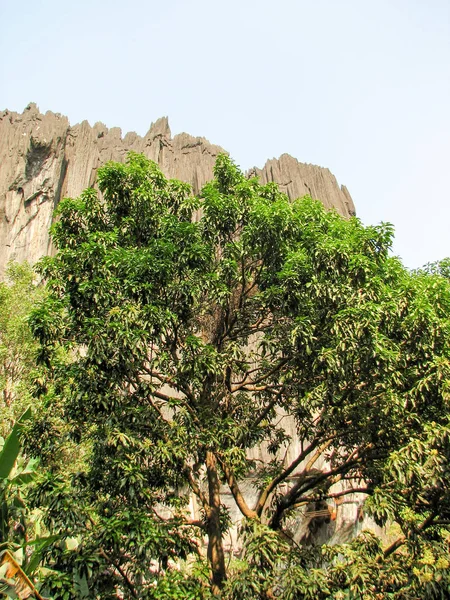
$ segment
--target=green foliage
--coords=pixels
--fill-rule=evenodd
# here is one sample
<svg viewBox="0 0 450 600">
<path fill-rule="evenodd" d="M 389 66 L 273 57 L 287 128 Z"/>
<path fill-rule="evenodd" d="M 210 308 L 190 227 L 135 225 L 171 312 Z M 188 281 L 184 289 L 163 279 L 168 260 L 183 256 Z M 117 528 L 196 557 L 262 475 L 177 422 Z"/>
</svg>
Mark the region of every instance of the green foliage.
<svg viewBox="0 0 450 600">
<path fill-rule="evenodd" d="M 27 264 L 19 264 L 11 262 L 7 266 L 5 281 L 0 283 L 0 405 L 2 412 L 2 423 L 0 429 L 1 434 L 6 435 L 14 422 L 30 403 L 33 381 L 36 376 L 36 370 L 35 357 L 38 345 L 32 336 L 27 323 L 27 317 L 35 303 L 42 299 L 43 289 L 35 285 L 33 269 Z"/>
<path fill-rule="evenodd" d="M 434 565 L 443 565 L 449 518 L 449 346 L 450 285 L 443 270 L 410 273 L 389 253 L 393 232 L 389 224 L 365 228 L 357 218 L 346 220 L 309 198 L 290 201 L 274 184 L 260 185 L 256 179 L 247 180 L 227 156 L 218 156 L 213 179 L 195 199 L 186 184 L 166 179 L 157 166 L 143 157 L 131 153 L 126 164 L 109 163 L 98 172 L 102 201 L 93 189 L 60 203 L 52 234 L 58 254 L 41 262 L 40 272 L 47 282 L 47 294 L 29 320 L 40 343 L 39 359 L 47 371 L 42 384 L 43 406 L 26 440 L 52 472 L 36 490 L 36 505 L 43 506 L 48 529 L 78 539 L 77 549 L 53 549 L 55 570 L 85 579 L 92 597 L 112 598 L 118 589 L 126 597 L 157 597 L 156 593 L 200 597 L 205 592 L 201 579 L 178 573 L 170 566 L 196 553 L 202 537 L 207 535 L 212 594 L 226 593 L 235 598 L 376 598 L 378 593 L 406 599 L 434 571 L 423 598 L 441 597 L 448 585 L 440 567 L 421 566 L 417 548 L 433 552 Z M 392 548 L 383 548 L 368 534 L 340 547 L 306 554 L 292 542 L 288 522 L 301 506 L 334 499 L 338 482 L 370 497 L 370 508 L 378 522 L 396 521 L 402 533 Z M 248 524 L 244 566 L 227 572 L 222 541 L 230 522 L 220 497 L 220 484 L 228 486 Z M 66 455 L 72 443 L 80 447 L 77 468 L 65 469 L 51 454 Z M 295 423 L 298 454 L 287 463 L 286 446 L 292 441 L 283 426 L 287 416 Z M 251 506 L 240 491 L 241 481 L 250 474 L 257 485 L 257 499 Z M 247 456 L 264 442 L 274 460 L 261 467 Z M 202 511 L 192 519 L 187 505 L 193 493 Z M 82 597 L 82 591 L 72 584 L 73 598 Z"/>
<path fill-rule="evenodd" d="M 0 438 L 0 551 L 11 546 L 15 550 L 24 542 L 27 525 L 27 509 L 21 494 L 22 488 L 31 480 L 34 475 L 36 460 L 25 461 L 20 455 L 19 433 L 24 421 L 30 417 L 31 412 L 29 408 L 16 423 L 6 439 Z"/>
<path fill-rule="evenodd" d="M 364 531 L 349 544 L 311 548 L 291 547 L 288 552 L 280 543 L 276 544 L 272 533 L 255 527 L 248 539 L 255 549 L 256 562 L 250 553 L 249 561 L 233 566 L 223 596 L 227 600 L 280 598 L 284 600 L 358 600 L 362 598 L 369 600 L 378 600 L 389 598 L 400 600 L 415 600 L 419 598 L 447 598 L 450 587 L 449 567 L 450 561 L 443 547 L 438 548 L 436 544 L 421 541 L 412 548 L 404 548 L 401 553 L 385 558 L 380 541 L 370 531 Z M 269 548 L 265 548 L 265 539 L 269 539 Z M 262 546 L 265 558 L 260 562 Z"/>
<path fill-rule="evenodd" d="M 20 440 L 20 435 L 31 416 L 31 411 L 29 407 L 15 424 L 5 440 L 1 439 L 0 458 L 0 556 L 3 560 L 7 550 L 25 575 L 31 578 L 36 577 L 44 562 L 46 551 L 50 546 L 59 540 L 58 536 L 50 536 L 42 535 L 40 516 L 38 512 L 32 511 L 29 501 L 28 494 L 31 485 L 38 475 L 38 460 L 33 458 L 28 459 L 23 455 Z M 18 598 L 16 586 L 18 580 L 6 578 L 8 565 L 4 560 L 0 568 L 0 590 L 7 598 Z"/>
</svg>

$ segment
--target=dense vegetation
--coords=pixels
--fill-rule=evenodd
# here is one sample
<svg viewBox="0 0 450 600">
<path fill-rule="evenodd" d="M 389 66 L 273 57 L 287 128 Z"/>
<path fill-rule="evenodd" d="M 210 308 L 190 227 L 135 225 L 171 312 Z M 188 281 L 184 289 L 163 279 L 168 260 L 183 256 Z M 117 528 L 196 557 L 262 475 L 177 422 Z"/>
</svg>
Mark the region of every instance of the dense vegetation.
<svg viewBox="0 0 450 600">
<path fill-rule="evenodd" d="M 37 375 L 36 370 L 36 352 L 37 344 L 33 339 L 27 320 L 28 315 L 32 308 L 44 294 L 42 288 L 35 285 L 35 276 L 30 266 L 26 264 L 20 265 L 12 263 L 7 267 L 5 281 L 0 283 L 0 388 L 1 392 L 0 403 L 2 418 L 0 429 L 1 435 L 7 435 L 15 421 L 26 408 L 30 402 L 33 383 Z"/>
<path fill-rule="evenodd" d="M 110 163 L 98 171 L 102 201 L 94 189 L 61 203 L 52 236 L 58 253 L 39 265 L 48 290 L 29 320 L 39 346 L 38 400 L 24 437 L 26 454 L 40 457 L 40 474 L 29 489 L 27 501 L 40 512 L 45 530 L 55 538 L 42 555 L 46 568 L 42 591 L 54 598 L 203 598 L 254 599 L 448 598 L 449 589 L 449 428 L 450 286 L 444 266 L 410 274 L 389 252 L 393 233 L 390 226 L 364 227 L 356 217 L 347 221 L 308 198 L 289 202 L 273 183 L 263 186 L 254 179 L 247 180 L 227 156 L 218 156 L 214 179 L 194 198 L 188 184 L 166 179 L 156 165 L 141 156 L 131 154 L 126 165 Z M 365 500 L 365 508 L 379 525 L 389 524 L 390 536 L 384 542 L 369 530 L 341 545 L 297 543 L 292 526 L 306 507 L 319 507 L 324 515 L 337 499 L 356 494 Z M 228 557 L 223 544 L 231 523 L 223 493 L 231 494 L 242 515 L 240 556 Z M 264 463 L 251 458 L 262 445 L 272 458 Z M 255 488 L 252 502 L 241 486 L 250 478 Z M 295 423 L 294 440 L 288 436 L 284 423 Z M 194 516 L 190 508 L 191 497 L 200 508 Z"/>
</svg>

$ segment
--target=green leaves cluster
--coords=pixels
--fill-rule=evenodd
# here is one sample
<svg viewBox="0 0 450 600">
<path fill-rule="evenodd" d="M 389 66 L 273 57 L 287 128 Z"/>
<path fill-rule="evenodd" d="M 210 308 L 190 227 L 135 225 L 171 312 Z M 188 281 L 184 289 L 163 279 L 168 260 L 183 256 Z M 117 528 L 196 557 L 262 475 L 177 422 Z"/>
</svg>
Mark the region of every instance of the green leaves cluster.
<svg viewBox="0 0 450 600">
<path fill-rule="evenodd" d="M 36 285 L 34 272 L 28 264 L 18 264 L 13 262 L 8 264 L 5 276 L 5 281 L 0 282 L 0 405 L 2 412 L 2 424 L 0 430 L 3 436 L 7 434 L 15 421 L 25 410 L 31 401 L 33 382 L 37 375 L 35 359 L 38 345 L 31 334 L 27 320 L 28 315 L 35 303 L 41 299 L 43 294 L 43 288 Z"/>
<path fill-rule="evenodd" d="M 79 537 L 79 550 L 69 556 L 81 562 L 88 552 L 94 566 L 84 575 L 92 596 L 119 592 L 130 597 L 152 597 L 171 582 L 173 596 L 193 579 L 175 573 L 171 565 L 196 553 L 206 535 L 213 593 L 227 590 L 236 597 L 314 597 L 357 598 L 358 594 L 401 593 L 424 575 L 415 543 L 434 548 L 435 564 L 442 564 L 448 525 L 448 413 L 450 285 L 442 269 L 410 273 L 389 253 L 393 232 L 389 224 L 365 228 L 357 218 L 346 220 L 309 198 L 290 201 L 274 184 L 263 185 L 245 177 L 227 156 L 218 156 L 212 180 L 195 199 L 186 184 L 166 179 L 154 163 L 132 153 L 125 165 L 110 163 L 98 171 L 101 198 L 91 189 L 60 204 L 52 234 L 58 254 L 41 262 L 40 271 L 47 283 L 47 296 L 35 311 L 30 323 L 40 343 L 40 359 L 46 370 L 43 411 L 33 425 L 33 444 L 77 513 L 71 535 Z M 378 522 L 396 521 L 402 533 L 391 548 L 383 548 L 368 535 L 336 551 L 326 548 L 317 559 L 293 552 L 288 523 L 300 508 L 319 502 L 331 502 L 340 492 L 369 495 L 371 509 Z M 227 486 L 242 514 L 259 533 L 245 542 L 245 564 L 235 580 L 227 571 L 223 543 L 229 523 L 220 493 Z M 71 444 L 79 444 L 78 472 L 68 473 L 50 457 L 49 447 L 61 454 Z M 47 512 L 53 526 L 62 527 L 68 513 L 47 494 Z M 445 589 L 447 581 L 436 566 L 430 598 Z M 256 484 L 253 499 L 242 493 L 242 481 L 250 475 Z M 273 459 L 265 466 L 252 459 L 262 445 Z M 386 581 L 402 560 L 404 565 L 392 585 Z M 292 435 L 286 434 L 285 419 L 295 424 Z M 194 515 L 188 507 L 192 496 L 199 507 Z M 195 594 L 206 593 L 199 578 Z M 299 451 L 286 453 L 289 443 Z"/>
</svg>

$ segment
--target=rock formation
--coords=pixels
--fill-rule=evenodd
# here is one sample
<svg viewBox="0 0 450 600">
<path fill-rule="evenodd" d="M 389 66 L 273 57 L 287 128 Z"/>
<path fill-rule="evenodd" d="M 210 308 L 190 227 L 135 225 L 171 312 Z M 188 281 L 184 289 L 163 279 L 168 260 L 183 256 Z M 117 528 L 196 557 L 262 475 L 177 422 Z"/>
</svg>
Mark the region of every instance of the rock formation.
<svg viewBox="0 0 450 600">
<path fill-rule="evenodd" d="M 291 200 L 308 195 L 315 199 L 321 200 L 327 208 L 334 208 L 344 216 L 350 216 L 356 214 L 351 196 L 345 186 L 339 187 L 336 179 L 328 169 L 309 164 L 300 163 L 298 160 L 287 154 L 283 154 L 279 159 L 272 159 L 267 161 L 263 169 L 253 168 L 249 174 L 258 176 L 262 184 L 273 181 L 279 184 L 280 189 L 288 195 Z"/>
<path fill-rule="evenodd" d="M 194 137 L 184 133 L 172 137 L 167 118 L 162 118 L 153 123 L 144 138 L 131 131 L 123 137 L 119 128 L 108 129 L 103 123 L 96 123 L 92 128 L 86 120 L 72 127 L 66 117 L 50 112 L 42 115 L 35 104 L 29 104 L 22 114 L 6 111 L 0 114 L 0 277 L 9 259 L 27 260 L 33 263 L 42 256 L 51 252 L 49 232 L 54 210 L 62 197 L 76 197 L 86 187 L 95 185 L 97 168 L 109 160 L 124 161 L 128 151 L 141 152 L 159 164 L 166 176 L 190 182 L 196 194 L 211 177 L 216 155 L 224 150 L 201 137 Z M 262 182 L 276 181 L 291 199 L 308 194 L 320 200 L 328 207 L 333 207 L 345 217 L 355 213 L 353 203 L 346 187 L 340 188 L 335 178 L 328 169 L 301 163 L 285 153 L 278 159 L 269 160 L 262 169 L 253 168 L 248 175 L 258 175 Z"/>
</svg>

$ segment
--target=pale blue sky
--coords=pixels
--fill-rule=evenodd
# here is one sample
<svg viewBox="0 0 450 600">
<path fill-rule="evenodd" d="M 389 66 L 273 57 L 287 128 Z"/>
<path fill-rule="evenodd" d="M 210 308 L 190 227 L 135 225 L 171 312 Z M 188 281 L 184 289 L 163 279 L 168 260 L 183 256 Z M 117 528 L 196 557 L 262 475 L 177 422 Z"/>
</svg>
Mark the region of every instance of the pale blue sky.
<svg viewBox="0 0 450 600">
<path fill-rule="evenodd" d="M 395 250 L 410 268 L 450 255 L 449 219 L 450 215 L 450 0 L 248 0 L 221 2 L 213 0 L 109 1 L 0 0 L 0 108 L 21 111 L 32 100 L 42 109 L 66 114 L 73 124 L 84 119 L 144 134 L 158 117 L 168 115 L 173 135 L 182 131 L 203 136 L 225 148 L 244 169 L 286 152 L 303 161 L 328 167 L 351 192 L 360 218 L 367 224 L 390 220 L 397 227 Z"/>
</svg>

